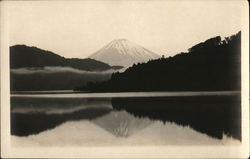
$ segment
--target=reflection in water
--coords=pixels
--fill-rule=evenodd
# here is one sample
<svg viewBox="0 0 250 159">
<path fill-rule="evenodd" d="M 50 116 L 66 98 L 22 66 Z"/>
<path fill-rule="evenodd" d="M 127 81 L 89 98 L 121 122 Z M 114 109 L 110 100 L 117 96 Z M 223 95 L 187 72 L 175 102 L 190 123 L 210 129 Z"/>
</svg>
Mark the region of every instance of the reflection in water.
<svg viewBox="0 0 250 159">
<path fill-rule="evenodd" d="M 110 103 L 111 98 L 54 98 L 52 94 L 51 96 L 53 97 L 42 98 L 36 97 L 35 98 L 29 97 L 12 97 L 11 100 L 11 112 L 14 113 L 36 113 L 55 114 L 59 114 L 70 113 L 75 111 L 84 109 L 89 108 L 100 108 L 98 107 L 112 108 L 111 101 Z"/>
<path fill-rule="evenodd" d="M 137 131 L 128 137 L 124 137 L 116 136 L 95 124 L 94 122 L 87 120 L 81 120 L 79 121 L 69 121 L 64 123 L 53 129 L 45 131 L 36 135 L 32 135 L 25 137 L 20 137 L 12 136 L 12 145 L 15 146 L 56 146 L 118 146 L 122 145 L 126 146 L 131 145 L 145 146 L 160 145 L 233 145 L 237 145 L 241 143 L 237 140 L 235 140 L 224 135 L 223 139 L 218 139 L 210 137 L 205 134 L 195 131 L 189 127 L 184 127 L 168 122 L 164 123 L 160 121 L 155 121 L 150 124 L 146 127 Z M 131 129 L 134 127 L 130 127 Z"/>
<path fill-rule="evenodd" d="M 112 98 L 112 104 L 113 108 L 119 110 L 125 110 L 130 113 L 136 116 L 141 117 L 148 117 L 153 120 L 160 120 L 164 122 L 168 121 L 177 123 L 177 124 L 185 126 L 189 126 L 196 130 L 200 132 L 205 133 L 212 137 L 222 139 L 224 133 L 235 138 L 241 140 L 241 117 L 240 100 L 240 96 L 204 96 L 202 97 L 165 97 L 143 98 Z"/>
<path fill-rule="evenodd" d="M 32 134 L 36 134 L 46 130 L 54 128 L 59 125 L 65 122 L 70 120 L 93 119 L 108 113 L 112 110 L 110 104 L 110 99 L 104 99 L 103 100 L 97 99 L 71 99 L 65 98 L 67 99 L 49 98 L 44 99 L 36 98 L 12 98 L 11 101 L 11 134 L 19 136 L 26 136 Z"/>
<path fill-rule="evenodd" d="M 105 145 L 116 144 L 120 145 L 133 144 L 133 145 L 148 144 L 222 144 L 226 143 L 228 136 L 241 140 L 240 105 L 240 96 L 232 95 L 234 96 L 213 96 L 191 97 L 154 97 L 104 98 L 39 98 L 11 97 L 11 132 L 13 140 L 22 143 L 28 142 L 32 143 L 36 141 L 40 145 L 58 145 L 62 144 L 79 145 Z M 27 137 L 15 137 L 17 136 L 29 136 Z"/>
<path fill-rule="evenodd" d="M 116 136 L 121 137 L 126 137 L 130 136 L 138 131 L 139 131 L 144 128 L 153 123 L 153 121 L 149 119 L 145 118 L 137 118 L 134 116 L 124 111 L 112 111 L 110 113 L 98 118 L 93 120 L 93 124 L 94 123 L 111 133 Z"/>
<path fill-rule="evenodd" d="M 67 121 L 74 120 L 89 119 L 93 119 L 108 113 L 112 110 L 111 109 L 103 108 L 88 108 L 83 110 L 82 110 L 71 113 L 66 113 L 62 115 L 60 114 L 53 114 L 47 115 L 43 113 L 29 114 L 27 114 L 11 113 L 11 134 L 19 136 L 26 136 L 32 134 L 36 134 L 41 132 L 45 130 L 54 128 L 59 125 Z"/>
</svg>

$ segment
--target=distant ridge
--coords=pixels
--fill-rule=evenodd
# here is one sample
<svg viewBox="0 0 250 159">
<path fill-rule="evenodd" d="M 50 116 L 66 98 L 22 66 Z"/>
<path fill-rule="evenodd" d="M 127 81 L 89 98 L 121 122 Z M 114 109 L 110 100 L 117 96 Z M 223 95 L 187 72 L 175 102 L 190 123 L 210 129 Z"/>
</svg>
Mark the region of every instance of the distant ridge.
<svg viewBox="0 0 250 159">
<path fill-rule="evenodd" d="M 16 68 L 29 67 L 37 67 L 54 66 L 71 67 L 77 69 L 89 71 L 100 71 L 112 69 L 118 69 L 123 68 L 120 66 L 112 67 L 109 65 L 103 62 L 88 58 L 84 59 L 74 58 L 65 58 L 52 52 L 40 49 L 36 47 L 31 47 L 24 45 L 16 45 L 10 47 L 10 68 L 12 69 Z"/>
<path fill-rule="evenodd" d="M 107 63 L 112 66 L 115 65 L 129 66 L 141 62 L 146 62 L 151 59 L 156 59 L 160 57 L 159 55 L 148 50 L 141 46 L 131 42 L 129 40 L 125 39 L 117 39 L 112 41 L 106 45 L 98 51 L 88 57 L 90 58 Z"/>
</svg>

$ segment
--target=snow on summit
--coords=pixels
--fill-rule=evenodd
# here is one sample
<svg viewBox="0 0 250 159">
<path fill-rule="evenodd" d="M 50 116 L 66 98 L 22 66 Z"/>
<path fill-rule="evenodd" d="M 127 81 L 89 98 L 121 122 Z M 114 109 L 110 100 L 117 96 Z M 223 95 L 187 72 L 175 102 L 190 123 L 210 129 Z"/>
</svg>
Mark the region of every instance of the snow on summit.
<svg viewBox="0 0 250 159">
<path fill-rule="evenodd" d="M 96 52 L 90 56 L 88 57 L 90 58 L 107 63 L 112 66 L 118 65 L 123 66 L 129 66 L 139 62 L 146 62 L 151 59 L 155 59 L 160 57 L 159 55 L 152 52 L 137 44 L 133 43 L 126 39 L 115 39 Z"/>
</svg>

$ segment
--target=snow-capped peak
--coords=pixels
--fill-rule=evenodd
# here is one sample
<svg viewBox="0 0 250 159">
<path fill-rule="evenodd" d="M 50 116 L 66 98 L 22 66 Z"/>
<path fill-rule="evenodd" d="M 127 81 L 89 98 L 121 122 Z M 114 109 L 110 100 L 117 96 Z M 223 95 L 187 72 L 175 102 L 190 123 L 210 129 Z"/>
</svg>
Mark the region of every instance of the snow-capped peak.
<svg viewBox="0 0 250 159">
<path fill-rule="evenodd" d="M 101 49 L 95 53 L 90 56 L 90 58 L 105 62 L 111 65 L 117 65 L 128 66 L 135 63 L 142 62 L 146 62 L 150 59 L 160 58 L 158 57 L 160 56 L 152 52 L 137 44 L 133 43 L 126 39 L 115 39 L 109 43 Z"/>
</svg>

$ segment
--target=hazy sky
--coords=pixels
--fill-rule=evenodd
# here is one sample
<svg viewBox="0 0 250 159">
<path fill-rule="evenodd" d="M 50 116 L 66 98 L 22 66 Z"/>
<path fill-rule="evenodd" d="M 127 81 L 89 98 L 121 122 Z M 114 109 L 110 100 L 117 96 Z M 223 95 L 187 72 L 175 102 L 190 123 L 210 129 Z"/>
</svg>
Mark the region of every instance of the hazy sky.
<svg viewBox="0 0 250 159">
<path fill-rule="evenodd" d="M 41 1 L 36 2 L 32 1 L 12 2 L 9 3 L 9 21 L 10 45 L 21 44 L 25 44 L 31 46 L 36 46 L 40 48 L 52 51 L 66 57 L 74 57 L 85 58 L 99 49 L 111 41 L 118 38 L 125 38 L 142 46 L 156 53 L 168 56 L 173 55 L 182 51 L 185 51 L 193 45 L 212 37 L 219 35 L 223 37 L 237 33 L 241 29 L 240 12 L 241 7 L 232 1 L 213 2 L 185 1 L 144 1 L 74 1 L 69 2 L 55 1 L 51 2 Z"/>
</svg>

